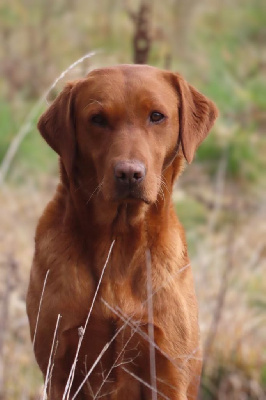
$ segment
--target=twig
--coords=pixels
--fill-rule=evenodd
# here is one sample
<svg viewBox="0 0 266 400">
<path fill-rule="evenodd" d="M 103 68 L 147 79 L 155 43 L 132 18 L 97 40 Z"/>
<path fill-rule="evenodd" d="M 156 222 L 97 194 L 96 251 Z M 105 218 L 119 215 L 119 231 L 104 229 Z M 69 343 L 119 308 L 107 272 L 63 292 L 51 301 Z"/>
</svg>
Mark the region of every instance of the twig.
<svg viewBox="0 0 266 400">
<path fill-rule="evenodd" d="M 152 344 L 173 366 L 178 369 L 181 374 L 186 372 L 185 371 L 184 366 L 188 361 L 192 359 L 201 361 L 203 359 L 200 357 L 195 357 L 194 354 L 199 350 L 199 346 L 198 346 L 189 354 L 185 354 L 181 356 L 181 355 L 173 359 L 166 353 L 154 342 Z M 137 326 L 135 324 L 129 320 L 127 320 L 128 325 L 135 329 L 135 331 L 147 341 L 150 343 L 151 341 L 150 337 L 144 332 L 139 328 L 140 324 L 139 322 Z M 102 299 L 102 300 L 106 307 L 107 307 L 118 317 L 123 321 L 127 321 L 126 320 L 121 311 L 120 309 L 120 315 L 119 312 L 118 312 L 106 302 Z M 182 360 L 181 364 L 177 364 L 176 359 Z M 198 374 L 193 374 L 194 378 L 200 379 L 199 378 Z M 190 397 L 189 395 L 188 393 L 188 397 Z"/>
<path fill-rule="evenodd" d="M 119 353 L 114 362 L 112 366 L 109 370 L 102 383 L 94 397 L 94 399 L 97 399 L 97 397 L 99 394 L 105 382 L 106 382 L 112 371 L 112 370 L 118 366 L 119 366 L 117 363 L 127 346 L 130 341 L 139 327 L 139 325 L 137 325 L 132 331 L 130 336 Z"/>
<path fill-rule="evenodd" d="M 92 302 L 87 318 L 85 322 L 84 328 L 80 329 L 80 337 L 76 353 L 67 382 L 63 396 L 63 400 L 67 399 L 69 398 L 70 392 L 74 377 L 77 361 L 81 345 L 87 328 L 88 322 L 92 312 L 94 305 L 102 280 L 105 270 L 110 258 L 111 254 L 115 241 L 114 239 L 110 247 L 105 263 L 100 276 L 98 284 L 96 288 Z"/>
<path fill-rule="evenodd" d="M 72 400 L 74 400 L 77 396 L 80 391 L 88 378 L 91 374 L 102 357 L 103 355 L 108 349 L 118 335 L 127 324 L 128 322 L 126 321 L 117 331 L 113 336 L 111 340 L 107 343 L 105 345 L 98 356 L 94 362 L 92 366 L 81 383 L 77 390 L 72 398 Z"/>
<path fill-rule="evenodd" d="M 183 272 L 189 267 L 191 266 L 189 262 L 188 264 L 187 264 L 183 267 L 182 267 L 173 274 L 173 276 L 171 276 L 171 279 L 173 279 L 178 275 Z M 151 295 L 152 297 L 165 286 L 164 285 L 163 283 L 161 286 L 154 291 L 153 291 Z M 141 304 L 144 305 L 148 302 L 150 296 Z M 170 279 L 167 280 L 170 281 Z"/>
<path fill-rule="evenodd" d="M 102 301 L 108 309 L 109 309 L 118 317 L 123 321 L 127 321 L 127 324 L 133 328 L 135 330 L 136 326 L 135 322 L 131 322 L 130 319 L 132 319 L 132 315 L 129 320 L 126 320 L 126 318 L 123 314 L 121 310 L 121 309 L 116 310 L 112 307 L 102 298 Z M 182 370 L 182 366 L 177 364 L 175 360 L 175 359 L 172 358 L 166 353 L 154 342 L 152 342 L 152 345 L 173 365 L 181 371 Z M 137 331 L 139 335 L 143 337 L 146 341 L 150 343 L 152 341 L 151 340 L 148 334 L 147 334 L 143 331 L 137 327 Z M 199 358 L 195 357 L 191 357 L 189 356 L 191 355 L 184 354 L 184 355 L 176 357 L 176 358 L 181 360 L 182 359 L 186 360 L 189 357 L 192 359 L 198 360 Z"/>
<path fill-rule="evenodd" d="M 37 330 L 39 319 L 41 307 L 44 293 L 48 276 L 50 270 L 47 270 L 43 286 L 41 297 L 40 299 L 38 312 L 36 322 L 34 334 L 33 341 L 33 348 L 34 350 L 36 337 Z"/>
<path fill-rule="evenodd" d="M 154 389 L 152 392 L 152 400 L 157 400 L 157 392 L 156 373 L 155 350 L 153 343 L 155 342 L 154 337 L 154 328 L 153 307 L 152 284 L 151 258 L 151 254 L 149 248 L 146 252 L 146 257 L 147 279 L 147 292 L 148 314 L 148 332 L 150 340 L 149 342 L 150 354 L 150 372 L 151 384 Z"/>
<path fill-rule="evenodd" d="M 53 340 L 51 349 L 50 354 L 48 365 L 46 373 L 45 384 L 44 383 L 43 395 L 42 400 L 46 400 L 47 396 L 46 392 L 47 390 L 48 383 L 50 379 L 50 371 L 51 367 L 52 357 L 54 353 L 54 349 L 55 341 L 59 324 L 59 323 L 61 316 L 62 315 L 58 314 Z"/>
<path fill-rule="evenodd" d="M 157 389 L 150 385 L 145 381 L 139 377 L 131 371 L 130 371 L 126 368 L 125 367 L 121 367 L 123 370 L 140 382 L 147 387 L 152 390 L 152 392 L 156 391 L 156 395 L 157 397 L 157 393 L 163 398 L 167 400 L 171 400 L 170 398 L 166 396 L 162 393 L 157 390 Z"/>
<path fill-rule="evenodd" d="M 51 387 L 51 383 L 52 377 L 54 366 L 54 361 L 50 370 L 49 384 L 49 388 L 48 393 L 50 393 Z M 53 356 L 53 360 L 54 359 L 58 348 L 59 340 L 57 340 L 56 343 L 54 352 Z"/>
</svg>

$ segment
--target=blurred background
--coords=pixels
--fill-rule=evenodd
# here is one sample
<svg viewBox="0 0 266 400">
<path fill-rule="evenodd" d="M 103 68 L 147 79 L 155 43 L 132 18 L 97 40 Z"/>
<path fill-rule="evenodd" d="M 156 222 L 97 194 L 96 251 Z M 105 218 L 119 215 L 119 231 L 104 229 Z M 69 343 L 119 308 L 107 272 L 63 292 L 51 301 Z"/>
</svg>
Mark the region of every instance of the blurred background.
<svg viewBox="0 0 266 400">
<path fill-rule="evenodd" d="M 41 138 L 36 129 L 36 122 L 42 112 L 61 89 L 65 81 L 81 77 L 93 68 L 120 63 L 148 63 L 155 66 L 181 72 L 189 82 L 215 101 L 220 111 L 220 117 L 210 135 L 198 150 L 194 163 L 187 168 L 178 183 L 174 195 L 177 213 L 185 227 L 200 306 L 200 322 L 204 355 L 204 364 L 200 400 L 227 400 L 266 399 L 266 214 L 266 135 L 266 0 L 156 0 L 152 1 L 100 0 L 2 0 L 0 6 L 0 236 L 0 400 L 34 400 L 39 398 L 42 379 L 34 360 L 25 311 L 25 298 L 34 244 L 34 231 L 39 216 L 55 189 L 57 181 L 57 157 Z M 72 65 L 87 54 L 83 61 Z M 53 85 L 64 71 L 63 77 Z M 97 52 L 89 57 L 89 52 Z"/>
</svg>

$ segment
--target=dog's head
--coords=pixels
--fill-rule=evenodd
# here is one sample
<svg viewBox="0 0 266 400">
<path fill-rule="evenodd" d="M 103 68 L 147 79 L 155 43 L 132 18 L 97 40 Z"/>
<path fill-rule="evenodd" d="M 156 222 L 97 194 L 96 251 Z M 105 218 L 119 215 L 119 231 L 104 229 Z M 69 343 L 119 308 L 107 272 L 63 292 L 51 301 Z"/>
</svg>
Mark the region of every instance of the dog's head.
<svg viewBox="0 0 266 400">
<path fill-rule="evenodd" d="M 147 203 L 155 203 L 161 186 L 163 171 L 171 165 L 181 144 L 183 155 L 190 164 L 197 148 L 207 135 L 217 116 L 217 109 L 213 103 L 187 83 L 180 75 L 147 66 L 129 65 L 93 70 L 85 79 L 67 85 L 47 111 L 41 116 L 38 127 L 45 140 L 60 156 L 68 176 L 71 181 L 75 170 L 80 183 L 91 190 L 99 190 L 106 200 L 120 202 L 143 201 Z"/>
</svg>

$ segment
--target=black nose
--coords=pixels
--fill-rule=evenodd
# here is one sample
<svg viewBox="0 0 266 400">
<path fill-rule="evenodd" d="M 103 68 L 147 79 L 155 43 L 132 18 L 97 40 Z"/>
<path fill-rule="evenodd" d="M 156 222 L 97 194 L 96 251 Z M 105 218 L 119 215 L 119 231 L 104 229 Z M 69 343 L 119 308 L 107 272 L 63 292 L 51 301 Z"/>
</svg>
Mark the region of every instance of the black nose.
<svg viewBox="0 0 266 400">
<path fill-rule="evenodd" d="M 140 183 L 144 178 L 146 174 L 146 170 L 144 164 L 138 161 L 121 161 L 116 164 L 114 168 L 114 172 L 115 180 L 120 184 L 130 186 L 136 185 Z"/>
</svg>

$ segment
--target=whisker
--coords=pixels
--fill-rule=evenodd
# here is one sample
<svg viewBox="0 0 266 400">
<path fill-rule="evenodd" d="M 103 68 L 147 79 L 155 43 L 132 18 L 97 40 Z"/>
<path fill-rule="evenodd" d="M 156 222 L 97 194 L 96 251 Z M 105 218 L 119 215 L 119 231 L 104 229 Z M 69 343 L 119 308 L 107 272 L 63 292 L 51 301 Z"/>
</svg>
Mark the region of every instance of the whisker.
<svg viewBox="0 0 266 400">
<path fill-rule="evenodd" d="M 170 192 L 166 181 L 164 176 L 159 177 L 161 178 L 161 185 L 166 189 L 169 194 L 170 196 L 171 194 L 171 192 Z"/>
<path fill-rule="evenodd" d="M 164 202 L 165 201 L 165 197 L 164 192 L 161 186 L 158 194 L 161 198 Z"/>
<path fill-rule="evenodd" d="M 96 192 L 96 196 L 98 196 L 101 191 L 103 185 L 103 181 L 102 180 L 101 184 L 98 185 L 98 188 Z"/>
<path fill-rule="evenodd" d="M 86 205 L 89 203 L 95 193 L 100 191 L 103 184 L 103 180 L 94 190 L 90 196 L 87 202 L 86 201 Z"/>
<path fill-rule="evenodd" d="M 93 182 L 94 182 L 94 180 L 96 179 L 93 178 L 89 179 L 86 185 L 82 184 L 84 183 L 78 183 L 80 184 L 75 187 L 75 192 L 76 192 L 81 189 L 81 188 L 86 190 L 86 187 Z"/>
</svg>

